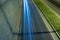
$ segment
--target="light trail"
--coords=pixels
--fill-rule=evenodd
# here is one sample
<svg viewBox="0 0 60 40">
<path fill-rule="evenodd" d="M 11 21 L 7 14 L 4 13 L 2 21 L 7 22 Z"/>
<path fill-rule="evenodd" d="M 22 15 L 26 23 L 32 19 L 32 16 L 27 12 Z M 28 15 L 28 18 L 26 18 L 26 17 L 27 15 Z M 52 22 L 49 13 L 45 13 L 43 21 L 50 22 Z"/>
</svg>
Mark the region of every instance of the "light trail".
<svg viewBox="0 0 60 40">
<path fill-rule="evenodd" d="M 24 26 L 23 24 L 24 28 L 23 31 L 24 29 L 24 34 L 27 34 L 28 32 L 28 35 L 24 35 L 23 40 L 28 40 L 28 36 L 29 38 L 29 40 L 32 40 L 32 35 L 31 31 L 32 23 L 31 18 L 30 11 L 27 0 L 24 0 Z M 26 30 L 28 28 L 27 32 L 28 31 L 27 33 Z M 28 26 L 29 27 L 27 27 L 27 26 Z"/>
<path fill-rule="evenodd" d="M 32 32 L 31 34 L 32 22 L 30 12 L 29 6 L 27 2 L 26 1 L 27 7 L 27 12 L 28 24 L 28 28 L 29 32 L 28 30 L 30 38 L 29 40 L 32 40 Z"/>
</svg>

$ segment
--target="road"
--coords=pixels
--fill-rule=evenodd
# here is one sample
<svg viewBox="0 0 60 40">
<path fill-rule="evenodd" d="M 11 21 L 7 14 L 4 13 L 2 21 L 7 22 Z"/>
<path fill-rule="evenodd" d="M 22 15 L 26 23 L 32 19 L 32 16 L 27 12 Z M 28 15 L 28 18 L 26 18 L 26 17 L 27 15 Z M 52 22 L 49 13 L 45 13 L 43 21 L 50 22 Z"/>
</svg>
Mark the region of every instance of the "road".
<svg viewBox="0 0 60 40">
<path fill-rule="evenodd" d="M 51 37 L 50 33 L 54 33 L 49 31 L 48 30 L 45 25 L 42 19 L 35 6 L 32 1 L 33 0 L 23 0 L 23 3 L 21 2 L 22 0 L 1 0 L 0 3 L 0 40 L 53 40 L 52 35 Z M 22 11 L 22 13 L 20 12 Z M 22 7 L 22 10 L 21 9 Z"/>
<path fill-rule="evenodd" d="M 23 29 L 21 34 L 19 35 L 22 35 L 21 40 L 53 40 L 52 36 L 49 34 L 52 32 L 49 32 L 44 23 L 42 19 L 37 10 L 32 1 L 33 0 L 23 0 L 23 17 L 22 21 L 23 19 L 22 23 L 23 21 L 22 25 L 23 23 L 22 29 Z"/>
</svg>

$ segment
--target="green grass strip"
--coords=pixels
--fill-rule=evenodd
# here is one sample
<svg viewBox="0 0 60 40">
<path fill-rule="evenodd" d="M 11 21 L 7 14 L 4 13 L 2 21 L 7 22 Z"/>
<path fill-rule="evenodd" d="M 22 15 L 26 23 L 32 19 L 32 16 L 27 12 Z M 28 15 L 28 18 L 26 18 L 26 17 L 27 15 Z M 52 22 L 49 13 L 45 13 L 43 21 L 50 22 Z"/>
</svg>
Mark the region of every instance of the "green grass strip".
<svg viewBox="0 0 60 40">
<path fill-rule="evenodd" d="M 45 16 L 47 16 L 47 17 L 52 24 L 60 36 L 60 31 L 57 31 L 58 30 L 60 30 L 60 19 L 55 15 L 53 11 L 52 11 L 42 2 L 40 1 L 42 0 L 34 0 L 35 3 L 38 7 L 40 9 L 43 11 Z"/>
</svg>

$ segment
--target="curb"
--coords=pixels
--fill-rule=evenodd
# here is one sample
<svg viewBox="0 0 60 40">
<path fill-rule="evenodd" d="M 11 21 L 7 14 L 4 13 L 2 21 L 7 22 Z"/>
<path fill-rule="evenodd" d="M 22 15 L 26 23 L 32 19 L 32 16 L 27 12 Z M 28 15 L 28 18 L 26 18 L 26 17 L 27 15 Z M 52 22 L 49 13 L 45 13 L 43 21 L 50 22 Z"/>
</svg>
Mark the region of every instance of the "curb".
<svg viewBox="0 0 60 40">
<path fill-rule="evenodd" d="M 51 27 L 54 31 L 59 39 L 60 39 L 60 37 L 56 30 L 50 21 L 47 16 L 43 14 L 46 19 L 50 25 Z M 51 7 L 49 7 L 44 3 L 41 1 L 41 2 L 47 6 L 50 10 L 53 10 L 49 8 Z M 42 10 L 40 11 L 43 13 L 44 13 Z M 57 16 L 55 12 L 53 11 L 55 14 Z M 40 9 L 41 9 L 41 8 L 40 7 Z"/>
<path fill-rule="evenodd" d="M 59 40 L 60 39 L 58 34 L 57 32 L 47 17 L 43 14 L 44 12 L 42 12 L 42 10 L 39 10 L 39 8 L 37 7 L 37 5 L 34 3 L 34 1 L 32 0 L 33 1 L 33 3 L 37 9 L 39 13 L 42 14 L 42 16 L 44 16 L 45 20 L 47 21 L 49 25 L 53 30 L 55 32 L 55 34 L 58 37 L 57 40 Z M 54 40 L 56 40 L 55 37 Z M 46 24 L 46 26 L 48 25 Z M 40 8 L 41 9 L 41 8 Z M 41 12 L 40 12 L 41 11 Z M 43 18 L 42 18 L 43 19 Z M 43 21 L 44 21 L 44 20 Z"/>
</svg>

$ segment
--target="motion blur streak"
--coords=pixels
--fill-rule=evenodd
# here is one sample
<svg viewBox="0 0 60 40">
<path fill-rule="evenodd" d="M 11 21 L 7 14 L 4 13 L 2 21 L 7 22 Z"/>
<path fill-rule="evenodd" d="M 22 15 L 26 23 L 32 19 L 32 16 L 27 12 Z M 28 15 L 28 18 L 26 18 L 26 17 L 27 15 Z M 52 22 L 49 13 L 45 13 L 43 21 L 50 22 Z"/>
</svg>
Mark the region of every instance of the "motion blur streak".
<svg viewBox="0 0 60 40">
<path fill-rule="evenodd" d="M 24 32 L 24 36 L 23 38 L 24 40 L 28 40 L 29 37 L 29 40 L 32 40 L 32 36 L 31 31 L 32 23 L 31 18 L 30 11 L 27 0 L 24 0 L 24 30 L 23 28 Z M 25 31 L 27 30 L 28 32 Z M 28 30 L 26 29 L 28 28 Z M 28 25 L 28 26 L 27 27 L 27 25 Z M 26 34 L 26 35 L 25 36 L 25 34 Z"/>
</svg>

